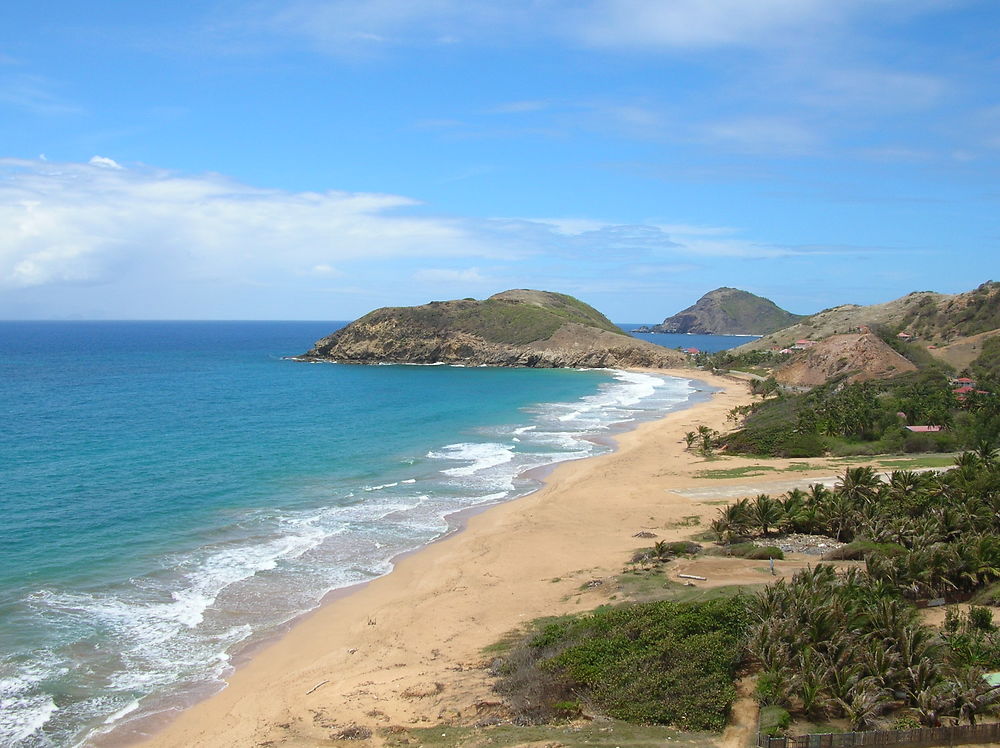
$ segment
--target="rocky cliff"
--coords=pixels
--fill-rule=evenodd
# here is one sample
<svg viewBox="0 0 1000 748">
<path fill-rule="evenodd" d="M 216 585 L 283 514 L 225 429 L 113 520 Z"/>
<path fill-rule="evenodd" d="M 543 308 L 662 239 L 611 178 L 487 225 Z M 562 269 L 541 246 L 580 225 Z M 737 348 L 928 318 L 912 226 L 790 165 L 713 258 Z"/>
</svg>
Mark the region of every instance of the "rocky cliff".
<svg viewBox="0 0 1000 748">
<path fill-rule="evenodd" d="M 519 289 L 500 293 L 483 300 L 466 299 L 432 303 L 414 307 L 389 307 L 377 309 L 320 341 L 298 359 L 325 360 L 346 363 L 456 363 L 475 365 L 551 368 L 560 367 L 648 367 L 661 368 L 682 365 L 685 359 L 680 353 L 631 337 L 620 330 L 597 310 L 570 296 L 550 292 Z"/>
<path fill-rule="evenodd" d="M 638 330 L 645 332 L 715 334 L 729 334 L 733 335 L 750 334 L 764 335 L 796 323 L 804 317 L 783 310 L 770 300 L 739 289 L 724 287 L 707 293 L 693 305 L 664 320 L 661 324 Z"/>
</svg>

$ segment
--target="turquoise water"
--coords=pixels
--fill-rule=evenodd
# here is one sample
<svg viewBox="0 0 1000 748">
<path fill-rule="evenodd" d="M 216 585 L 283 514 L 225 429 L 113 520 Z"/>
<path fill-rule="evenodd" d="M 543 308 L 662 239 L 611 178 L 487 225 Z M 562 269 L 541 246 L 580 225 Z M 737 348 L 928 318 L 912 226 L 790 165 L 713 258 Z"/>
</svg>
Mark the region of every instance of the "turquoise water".
<svg viewBox="0 0 1000 748">
<path fill-rule="evenodd" d="M 3 511 L 0 575 L 0 745 L 72 745 L 186 703 L 219 687 L 236 653 L 311 607 L 329 591 L 387 573 L 396 554 L 424 545 L 448 530 L 449 513 L 523 494 L 535 487 L 524 470 L 604 451 L 597 437 L 634 420 L 652 418 L 691 399 L 696 389 L 689 381 L 636 373 L 411 366 L 363 367 L 286 361 L 335 328 L 335 323 L 0 322 L 0 505 Z"/>
</svg>

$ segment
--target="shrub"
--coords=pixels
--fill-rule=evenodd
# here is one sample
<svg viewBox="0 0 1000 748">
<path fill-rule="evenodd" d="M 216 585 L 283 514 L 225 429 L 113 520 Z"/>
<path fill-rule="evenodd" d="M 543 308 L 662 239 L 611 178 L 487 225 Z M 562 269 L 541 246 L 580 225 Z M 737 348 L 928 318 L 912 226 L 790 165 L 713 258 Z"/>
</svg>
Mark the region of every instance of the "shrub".
<svg viewBox="0 0 1000 748">
<path fill-rule="evenodd" d="M 600 608 L 587 615 L 567 617 L 543 624 L 496 670 L 501 677 L 498 687 L 523 719 L 538 721 L 541 716 L 565 716 L 564 702 L 582 700 L 614 718 L 644 724 L 671 724 L 686 730 L 723 730 L 735 695 L 734 679 L 743 657 L 742 639 L 747 623 L 746 599 L 739 597 L 692 603 L 659 602 Z"/>
<path fill-rule="evenodd" d="M 1000 606 L 1000 582 L 995 582 L 977 593 L 973 599 L 976 604 L 989 606 Z"/>
<path fill-rule="evenodd" d="M 724 551 L 727 555 L 754 560 L 766 560 L 772 558 L 779 560 L 784 560 L 784 554 L 782 550 L 775 546 L 768 546 L 762 547 L 750 542 L 732 544 L 725 547 Z"/>
<path fill-rule="evenodd" d="M 828 561 L 841 560 L 861 560 L 874 553 L 889 556 L 896 556 L 907 553 L 903 546 L 893 543 L 887 543 L 881 544 L 864 540 L 857 540 L 839 548 L 829 551 L 821 558 Z"/>
<path fill-rule="evenodd" d="M 698 553 L 702 550 L 702 546 L 698 543 L 691 541 L 676 541 L 668 544 L 669 551 L 674 555 L 694 555 Z"/>
<path fill-rule="evenodd" d="M 969 623 L 972 628 L 983 631 L 992 631 L 996 628 L 993 622 L 993 613 L 988 608 L 975 606 L 969 610 Z"/>
<path fill-rule="evenodd" d="M 813 433 L 796 433 L 786 439 L 784 443 L 780 448 L 781 456 L 792 458 L 807 457 L 815 457 L 823 455 L 827 449 L 824 440 L 817 434 Z"/>
<path fill-rule="evenodd" d="M 762 547 L 756 546 L 743 557 L 749 560 L 767 560 L 771 559 L 780 560 L 784 560 L 784 552 L 779 548 L 775 546 L 768 546 Z"/>
<path fill-rule="evenodd" d="M 780 706 L 773 706 L 764 706 L 760 711 L 759 724 L 759 731 L 765 735 L 774 736 L 782 735 L 791 723 L 791 715 L 787 710 Z"/>
</svg>

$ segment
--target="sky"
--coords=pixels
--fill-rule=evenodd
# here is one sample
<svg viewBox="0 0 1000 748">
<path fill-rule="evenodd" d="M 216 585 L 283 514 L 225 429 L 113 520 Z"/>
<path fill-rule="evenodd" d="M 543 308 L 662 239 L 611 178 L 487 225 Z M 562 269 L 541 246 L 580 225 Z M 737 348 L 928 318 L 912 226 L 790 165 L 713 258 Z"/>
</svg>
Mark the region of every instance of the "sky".
<svg viewBox="0 0 1000 748">
<path fill-rule="evenodd" d="M 988 0 L 181 0 L 171 3 L 53 0 L 0 3 L 0 319 L 352 319 L 376 307 L 489 295 L 512 287 L 540 288 L 574 294 L 619 322 L 658 322 L 722 285 L 767 296 L 790 312 L 809 313 L 842 303 L 877 304 L 922 289 L 956 294 L 1000 276 L 1000 3 Z"/>
</svg>

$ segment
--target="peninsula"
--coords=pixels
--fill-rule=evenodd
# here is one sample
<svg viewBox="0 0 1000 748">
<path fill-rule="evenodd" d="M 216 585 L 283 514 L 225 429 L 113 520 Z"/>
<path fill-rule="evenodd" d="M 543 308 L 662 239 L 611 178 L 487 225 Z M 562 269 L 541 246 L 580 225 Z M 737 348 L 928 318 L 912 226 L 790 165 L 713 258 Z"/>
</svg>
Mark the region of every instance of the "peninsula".
<svg viewBox="0 0 1000 748">
<path fill-rule="evenodd" d="M 451 364 L 546 368 L 569 367 L 617 368 L 622 367 L 668 368 L 683 365 L 684 357 L 678 352 L 629 336 L 594 308 L 568 295 L 544 291 L 519 289 L 498 293 L 484 300 L 466 299 L 438 302 L 412 307 L 388 307 L 377 309 L 318 342 L 297 360 L 368 364 L 380 363 Z"/>
</svg>

